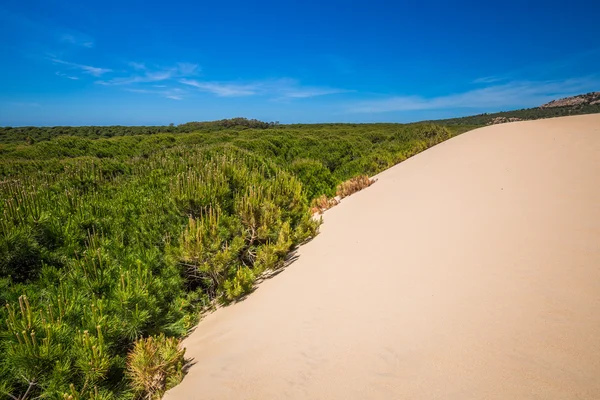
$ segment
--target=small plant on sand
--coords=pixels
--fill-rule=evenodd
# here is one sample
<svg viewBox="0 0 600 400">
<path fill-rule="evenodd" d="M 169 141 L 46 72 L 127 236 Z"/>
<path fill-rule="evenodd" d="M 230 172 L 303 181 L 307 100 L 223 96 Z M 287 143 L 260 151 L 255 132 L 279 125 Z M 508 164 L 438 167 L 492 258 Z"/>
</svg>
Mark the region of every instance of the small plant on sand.
<svg viewBox="0 0 600 400">
<path fill-rule="evenodd" d="M 127 374 L 131 382 L 131 385 L 139 399 L 144 399 L 148 400 L 161 398 L 165 391 L 179 383 L 183 376 L 182 370 L 184 362 L 184 357 L 185 349 L 180 349 L 180 340 L 173 338 L 168 338 L 161 334 L 160 336 L 154 337 L 143 338 L 136 341 L 133 348 L 127 357 Z"/>
<path fill-rule="evenodd" d="M 333 207 L 340 202 L 335 198 L 329 198 L 325 195 L 322 195 L 312 200 L 311 205 L 311 211 L 313 214 L 322 213 L 328 209 Z"/>
<path fill-rule="evenodd" d="M 247 267 L 239 267 L 234 277 L 224 282 L 224 295 L 227 301 L 232 301 L 237 299 L 251 292 L 253 288 L 256 277 L 251 269 Z"/>
<path fill-rule="evenodd" d="M 341 198 L 346 197 L 371 185 L 376 181 L 371 179 L 365 175 L 359 175 L 344 182 L 337 186 L 337 195 Z"/>
</svg>

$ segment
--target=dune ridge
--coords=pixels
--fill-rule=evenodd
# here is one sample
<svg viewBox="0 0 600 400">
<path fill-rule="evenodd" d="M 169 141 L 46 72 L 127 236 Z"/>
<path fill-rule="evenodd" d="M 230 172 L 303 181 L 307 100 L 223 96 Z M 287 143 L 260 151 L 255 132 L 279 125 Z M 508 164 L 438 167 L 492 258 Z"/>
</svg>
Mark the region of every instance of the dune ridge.
<svg viewBox="0 0 600 400">
<path fill-rule="evenodd" d="M 208 315 L 184 343 L 194 362 L 182 383 L 166 393 L 165 399 L 448 399 L 600 399 L 600 205 L 600 114 L 495 125 L 471 131 L 434 147 L 378 175 L 378 183 L 352 196 L 325 213 L 321 234 L 298 250 L 298 259 L 280 274 L 262 283 L 246 300 Z"/>
</svg>

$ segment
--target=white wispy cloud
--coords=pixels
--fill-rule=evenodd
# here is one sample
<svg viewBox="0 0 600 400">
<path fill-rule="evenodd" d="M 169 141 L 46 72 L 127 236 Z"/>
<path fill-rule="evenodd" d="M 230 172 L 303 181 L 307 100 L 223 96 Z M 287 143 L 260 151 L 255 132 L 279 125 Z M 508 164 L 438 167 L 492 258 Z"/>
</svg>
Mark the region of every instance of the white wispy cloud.
<svg viewBox="0 0 600 400">
<path fill-rule="evenodd" d="M 488 76 L 486 77 L 481 77 L 474 80 L 473 81 L 472 83 L 477 83 L 475 84 L 484 83 L 493 83 L 498 82 L 503 80 L 504 78 L 497 76 Z"/>
<path fill-rule="evenodd" d="M 364 113 L 380 113 L 385 112 L 465 108 L 484 109 L 498 109 L 514 107 L 531 107 L 540 105 L 555 98 L 568 96 L 594 90 L 600 87 L 600 79 L 595 77 L 574 78 L 576 79 L 537 81 L 515 81 L 443 96 L 427 98 L 419 96 L 397 96 L 359 102 L 348 107 L 347 112 Z"/>
<path fill-rule="evenodd" d="M 142 89 L 134 88 L 126 88 L 125 90 L 130 92 L 144 94 L 158 95 L 169 99 L 176 100 L 182 100 L 186 93 L 183 89 L 177 88 L 169 88 L 161 90 Z"/>
<path fill-rule="evenodd" d="M 128 64 L 136 71 L 134 73 L 127 76 L 118 77 L 108 80 L 100 80 L 95 83 L 108 86 L 113 85 L 130 85 L 138 83 L 146 83 L 166 81 L 173 79 L 177 79 L 194 75 L 199 71 L 199 67 L 197 64 L 185 63 L 177 63 L 174 67 L 151 70 L 142 63 L 133 62 Z"/>
<path fill-rule="evenodd" d="M 197 74 L 200 70 L 198 64 L 182 62 L 179 63 L 178 62 L 175 69 L 182 75 L 188 76 Z"/>
<path fill-rule="evenodd" d="M 181 79 L 179 82 L 186 85 L 192 86 L 206 92 L 209 92 L 221 97 L 237 97 L 256 95 L 260 89 L 260 85 L 254 84 L 242 84 L 218 82 L 205 82 L 189 79 Z"/>
<path fill-rule="evenodd" d="M 293 87 L 282 90 L 282 96 L 286 98 L 307 98 L 326 95 L 351 92 L 352 91 L 339 89 L 330 88 L 308 87 L 298 87 L 296 88 Z"/>
<path fill-rule="evenodd" d="M 133 62 L 129 62 L 128 65 L 132 67 L 135 70 L 146 70 L 146 66 L 145 63 Z"/>
<path fill-rule="evenodd" d="M 91 48 L 94 47 L 94 41 L 88 36 L 84 34 L 72 32 L 73 33 L 64 33 L 60 35 L 59 39 L 61 42 L 70 44 L 75 46 L 79 46 L 87 48 Z"/>
<path fill-rule="evenodd" d="M 320 87 L 302 86 L 297 80 L 286 78 L 257 81 L 243 82 L 201 81 L 190 79 L 180 79 L 180 83 L 194 87 L 202 91 L 214 94 L 220 97 L 239 97 L 259 95 L 262 96 L 271 96 L 278 99 L 305 98 L 348 92 L 348 90 L 324 87 Z"/>
<path fill-rule="evenodd" d="M 15 35 L 12 39 L 18 41 L 20 38 L 35 37 L 35 41 L 21 41 L 20 45 L 30 46 L 43 44 L 42 45 L 48 48 L 63 44 L 90 48 L 94 46 L 94 40 L 87 34 L 71 27 L 60 24 L 54 19 L 48 19 L 38 15 L 34 16 L 29 13 L 26 15 L 22 13 L 9 11 L 7 8 L 0 8 L 0 24 L 6 27 Z"/>
<path fill-rule="evenodd" d="M 594 61 L 600 53 L 600 46 L 582 51 L 576 52 L 557 59 L 551 59 L 536 63 L 524 65 L 514 69 L 481 77 L 475 79 L 470 83 L 479 84 L 485 84 L 494 83 L 502 81 L 507 82 L 519 80 L 530 79 L 533 77 L 538 80 L 551 79 L 556 79 L 557 76 L 563 77 L 568 77 L 574 67 L 584 65 L 595 65 Z"/>
<path fill-rule="evenodd" d="M 58 76 L 64 77 L 68 79 L 75 80 L 79 80 L 79 78 L 75 76 L 73 76 L 63 73 L 59 71 L 57 71 L 56 74 Z"/>
<path fill-rule="evenodd" d="M 80 70 L 91 75 L 98 77 L 102 75 L 108 73 L 113 71 L 107 68 L 103 68 L 91 66 L 70 62 L 63 60 L 55 58 L 51 58 L 51 61 L 56 64 L 64 65 L 72 69 Z"/>
</svg>

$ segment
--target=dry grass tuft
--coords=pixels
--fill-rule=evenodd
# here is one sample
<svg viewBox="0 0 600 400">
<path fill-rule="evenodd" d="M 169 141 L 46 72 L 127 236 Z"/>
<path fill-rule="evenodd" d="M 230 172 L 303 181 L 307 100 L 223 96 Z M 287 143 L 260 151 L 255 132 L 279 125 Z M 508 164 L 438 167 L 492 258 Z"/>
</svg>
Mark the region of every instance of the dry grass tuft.
<svg viewBox="0 0 600 400">
<path fill-rule="evenodd" d="M 361 175 L 350 179 L 338 185 L 337 190 L 337 195 L 341 198 L 346 197 L 371 185 L 376 181 L 371 179 L 365 175 Z"/>
<path fill-rule="evenodd" d="M 333 207 L 340 202 L 335 198 L 329 198 L 325 195 L 322 195 L 312 200 L 311 205 L 311 212 L 313 215 L 322 213 L 328 209 Z"/>
<path fill-rule="evenodd" d="M 360 175 L 339 184 L 337 188 L 337 197 L 333 198 L 329 198 L 324 194 L 312 200 L 311 205 L 311 212 L 313 215 L 320 214 L 329 209 L 339 204 L 340 200 L 373 184 L 376 181 L 365 175 Z"/>
</svg>

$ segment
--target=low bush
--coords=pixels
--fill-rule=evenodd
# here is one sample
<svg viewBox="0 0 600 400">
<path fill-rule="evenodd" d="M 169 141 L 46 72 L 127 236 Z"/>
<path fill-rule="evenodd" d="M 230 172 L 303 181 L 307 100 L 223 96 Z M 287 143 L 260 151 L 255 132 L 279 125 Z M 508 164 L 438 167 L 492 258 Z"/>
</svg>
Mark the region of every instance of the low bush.
<svg viewBox="0 0 600 400">
<path fill-rule="evenodd" d="M 361 175 L 350 179 L 338 185 L 336 192 L 339 197 L 342 198 L 346 197 L 367 187 L 368 187 L 375 182 L 366 175 Z"/>
<path fill-rule="evenodd" d="M 127 356 L 127 377 L 129 378 L 135 397 L 149 400 L 154 399 L 159 399 L 163 395 L 165 391 L 174 386 L 181 381 L 183 374 L 184 356 L 185 350 L 181 349 L 180 341 L 174 338 L 168 338 L 163 335 L 153 337 L 141 338 L 135 342 L 133 348 Z"/>
<path fill-rule="evenodd" d="M 338 204 L 340 202 L 335 198 L 330 198 L 325 195 L 322 195 L 312 200 L 311 205 L 311 211 L 313 214 L 322 213 Z"/>
</svg>

